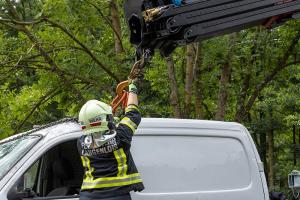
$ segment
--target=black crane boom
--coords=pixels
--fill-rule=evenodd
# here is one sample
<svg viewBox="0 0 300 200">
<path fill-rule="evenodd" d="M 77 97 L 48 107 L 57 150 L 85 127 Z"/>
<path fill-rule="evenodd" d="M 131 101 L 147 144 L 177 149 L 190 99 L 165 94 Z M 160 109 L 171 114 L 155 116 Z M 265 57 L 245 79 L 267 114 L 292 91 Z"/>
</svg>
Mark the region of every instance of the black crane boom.
<svg viewBox="0 0 300 200">
<path fill-rule="evenodd" d="M 126 0 L 125 5 L 125 12 L 127 21 L 131 32 L 131 36 L 130 40 L 132 44 L 136 46 L 139 51 L 146 49 L 159 49 L 162 55 L 166 56 L 172 52 L 176 47 L 199 41 L 216 36 L 234 32 L 258 25 L 263 25 L 268 28 L 280 25 L 289 20 L 300 18 L 300 0 Z"/>
</svg>

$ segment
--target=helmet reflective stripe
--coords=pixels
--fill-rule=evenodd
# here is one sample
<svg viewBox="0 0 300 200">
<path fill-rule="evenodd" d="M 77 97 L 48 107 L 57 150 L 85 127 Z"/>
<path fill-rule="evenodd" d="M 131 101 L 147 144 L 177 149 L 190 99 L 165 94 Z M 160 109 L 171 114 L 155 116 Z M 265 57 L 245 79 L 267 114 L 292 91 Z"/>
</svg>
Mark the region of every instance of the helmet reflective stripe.
<svg viewBox="0 0 300 200">
<path fill-rule="evenodd" d="M 108 122 L 104 121 L 106 122 L 102 122 L 98 124 L 89 124 L 82 126 L 81 127 L 85 135 L 86 133 L 86 135 L 98 132 L 104 132 L 109 130 L 108 126 Z"/>
<path fill-rule="evenodd" d="M 93 180 L 90 181 L 84 180 L 82 186 L 81 190 L 82 189 L 92 189 L 97 188 L 112 187 L 130 185 L 136 183 L 143 182 L 139 173 L 134 173 L 136 174 L 125 175 L 127 176 L 113 177 L 100 178 Z"/>
<path fill-rule="evenodd" d="M 96 122 L 90 123 L 90 126 L 97 126 L 101 125 L 101 121 Z"/>
</svg>

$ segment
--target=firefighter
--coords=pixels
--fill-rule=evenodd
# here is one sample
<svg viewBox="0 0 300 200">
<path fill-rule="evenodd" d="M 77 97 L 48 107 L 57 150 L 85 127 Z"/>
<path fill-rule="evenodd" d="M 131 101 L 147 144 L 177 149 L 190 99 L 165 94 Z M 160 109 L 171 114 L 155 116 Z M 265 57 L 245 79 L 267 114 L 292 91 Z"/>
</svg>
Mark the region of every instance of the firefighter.
<svg viewBox="0 0 300 200">
<path fill-rule="evenodd" d="M 113 200 L 131 200 L 130 191 L 142 191 L 144 188 L 141 177 L 136 167 L 130 152 L 132 137 L 141 120 L 141 115 L 138 108 L 138 103 L 136 82 L 132 80 L 129 86 L 129 92 L 127 104 L 125 111 L 125 116 L 118 125 L 115 125 L 111 106 L 96 100 L 89 100 L 81 109 L 79 115 L 79 122 L 83 130 L 83 134 L 78 140 L 77 144 L 84 169 L 84 177 L 80 193 L 80 200 L 94 200 L 98 199 Z"/>
</svg>

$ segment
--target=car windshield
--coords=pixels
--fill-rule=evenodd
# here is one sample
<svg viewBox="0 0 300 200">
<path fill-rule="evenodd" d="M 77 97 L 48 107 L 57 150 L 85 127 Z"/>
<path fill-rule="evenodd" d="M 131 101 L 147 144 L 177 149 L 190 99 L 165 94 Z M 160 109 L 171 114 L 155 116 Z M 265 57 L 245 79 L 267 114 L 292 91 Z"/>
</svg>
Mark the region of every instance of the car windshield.
<svg viewBox="0 0 300 200">
<path fill-rule="evenodd" d="M 0 179 L 2 179 L 5 174 L 26 154 L 40 138 L 39 136 L 25 136 L 15 139 L 2 143 L 0 143 Z"/>
</svg>

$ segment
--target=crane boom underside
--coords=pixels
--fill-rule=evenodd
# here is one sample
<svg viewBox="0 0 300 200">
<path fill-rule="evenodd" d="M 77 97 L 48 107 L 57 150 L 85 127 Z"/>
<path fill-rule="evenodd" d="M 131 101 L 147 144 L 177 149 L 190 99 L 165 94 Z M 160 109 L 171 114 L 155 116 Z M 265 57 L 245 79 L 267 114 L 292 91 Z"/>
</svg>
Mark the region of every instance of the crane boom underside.
<svg viewBox="0 0 300 200">
<path fill-rule="evenodd" d="M 263 25 L 269 28 L 279 25 L 286 21 L 300 17 L 300 0 L 197 0 L 191 0 L 181 1 L 180 5 L 173 4 L 171 0 L 127 0 L 125 3 L 125 13 L 131 33 L 130 42 L 142 51 L 144 49 L 159 49 L 162 55 L 166 56 L 172 52 L 177 46 L 185 45 L 216 36 L 242 30 L 254 26 Z"/>
</svg>

